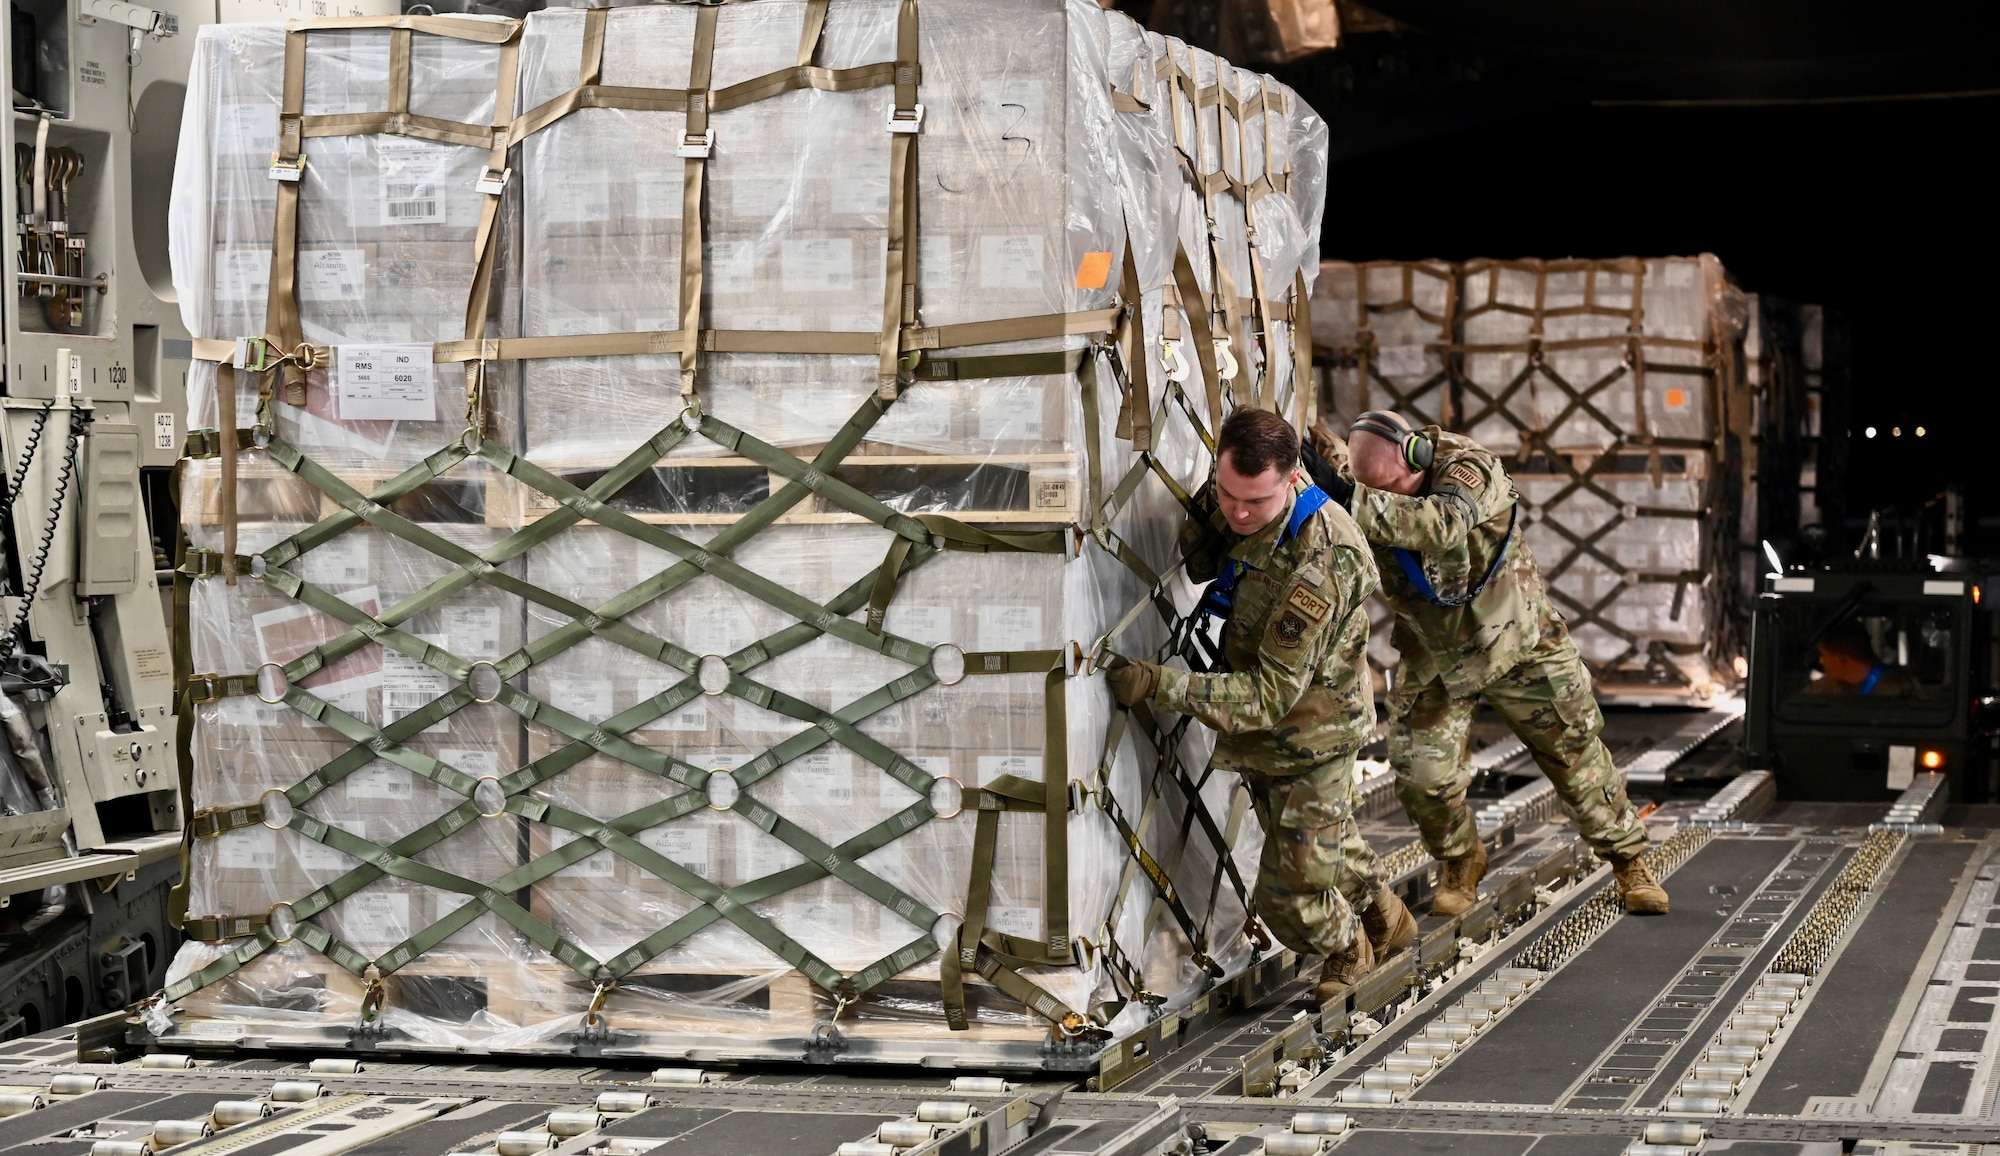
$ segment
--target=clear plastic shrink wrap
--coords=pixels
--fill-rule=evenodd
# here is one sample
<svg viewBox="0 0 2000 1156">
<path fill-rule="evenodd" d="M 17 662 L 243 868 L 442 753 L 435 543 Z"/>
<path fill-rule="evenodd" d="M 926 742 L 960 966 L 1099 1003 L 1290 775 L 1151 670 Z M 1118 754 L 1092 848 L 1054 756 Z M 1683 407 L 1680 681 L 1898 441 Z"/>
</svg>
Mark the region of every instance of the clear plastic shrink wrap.
<svg viewBox="0 0 2000 1156">
<path fill-rule="evenodd" d="M 681 1053 L 728 1033 L 732 1052 L 794 1057 L 830 1032 L 853 1057 L 910 1060 L 953 1050 L 1017 1065 L 1120 1037 L 1259 957 L 1243 899 L 1260 847 L 1239 783 L 1207 773 L 1204 729 L 1114 710 L 1095 658 L 1178 653 L 1195 593 L 1173 569 L 1183 502 L 1210 469 L 1203 434 L 1232 403 L 1309 412 L 1314 393 L 1294 388 L 1324 198 L 1325 129 L 1293 93 L 1089 3 L 757 2 L 541 11 L 521 23 L 444 18 L 205 28 L 199 38 L 174 200 L 175 283 L 207 357 L 190 381 L 192 427 L 218 428 L 232 382 L 238 439 L 198 438 L 184 467 L 182 580 L 194 822 L 188 894 L 191 932 L 164 995 L 175 1035 L 343 1044 L 358 1030 L 392 1046 L 559 1052 L 589 1041 Z M 295 210 L 281 118 L 288 50 L 304 59 Z M 290 262 L 298 320 L 289 333 L 282 288 Z"/>
<path fill-rule="evenodd" d="M 1326 263 L 1315 288 L 1315 334 L 1323 352 L 1322 403 L 1337 428 L 1367 409 L 1390 408 L 1468 435 L 1504 458 L 1523 502 L 1524 536 L 1604 693 L 1708 697 L 1730 681 L 1738 642 L 1728 630 L 1741 502 L 1741 440 L 1750 420 L 1748 388 L 1741 374 L 1745 303 L 1714 257 L 1615 260 Z M 1377 660 L 1390 656 L 1378 636 Z"/>
</svg>

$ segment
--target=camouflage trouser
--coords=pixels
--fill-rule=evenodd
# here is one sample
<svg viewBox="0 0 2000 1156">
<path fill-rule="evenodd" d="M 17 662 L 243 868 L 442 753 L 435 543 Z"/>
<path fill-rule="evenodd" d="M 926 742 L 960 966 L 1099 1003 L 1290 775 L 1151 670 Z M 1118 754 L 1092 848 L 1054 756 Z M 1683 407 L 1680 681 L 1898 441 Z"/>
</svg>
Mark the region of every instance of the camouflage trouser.
<svg viewBox="0 0 2000 1156">
<path fill-rule="evenodd" d="M 1259 916 L 1279 942 L 1303 954 L 1333 954 L 1350 949 L 1358 932 L 1359 913 L 1371 906 L 1378 887 L 1375 873 L 1376 857 L 1359 832 L 1354 813 L 1358 801 L 1354 783 L 1354 761 L 1351 754 L 1314 767 L 1300 775 L 1279 777 L 1243 772 L 1265 838 L 1253 902 Z"/>
<path fill-rule="evenodd" d="M 1477 699 L 1483 697 L 1527 746 L 1590 847 L 1602 854 L 1634 854 L 1646 847 L 1648 836 L 1626 795 L 1624 782 L 1600 739 L 1603 719 L 1594 697 L 1590 676 L 1566 630 L 1542 642 L 1526 659 L 1472 695 L 1452 698 L 1440 680 L 1396 688 L 1386 702 L 1390 718 L 1389 753 L 1399 798 L 1434 857 L 1445 859 L 1472 854 L 1477 835 L 1473 813 L 1464 798 L 1471 777 L 1465 747 Z"/>
</svg>

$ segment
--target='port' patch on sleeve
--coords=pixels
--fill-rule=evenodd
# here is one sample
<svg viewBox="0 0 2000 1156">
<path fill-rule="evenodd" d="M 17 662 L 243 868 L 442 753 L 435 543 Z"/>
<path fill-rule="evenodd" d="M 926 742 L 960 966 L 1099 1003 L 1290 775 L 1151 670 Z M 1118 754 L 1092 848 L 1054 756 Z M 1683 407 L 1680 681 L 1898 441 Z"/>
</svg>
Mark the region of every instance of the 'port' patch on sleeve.
<svg viewBox="0 0 2000 1156">
<path fill-rule="evenodd" d="M 1469 464 L 1461 461 L 1452 463 L 1445 471 L 1447 477 L 1475 492 L 1483 490 L 1485 481 L 1479 471 Z"/>
<path fill-rule="evenodd" d="M 1290 608 L 1295 609 L 1308 621 L 1317 622 L 1325 618 L 1330 609 L 1328 600 L 1320 596 L 1301 583 L 1293 586 L 1284 604 Z"/>
</svg>

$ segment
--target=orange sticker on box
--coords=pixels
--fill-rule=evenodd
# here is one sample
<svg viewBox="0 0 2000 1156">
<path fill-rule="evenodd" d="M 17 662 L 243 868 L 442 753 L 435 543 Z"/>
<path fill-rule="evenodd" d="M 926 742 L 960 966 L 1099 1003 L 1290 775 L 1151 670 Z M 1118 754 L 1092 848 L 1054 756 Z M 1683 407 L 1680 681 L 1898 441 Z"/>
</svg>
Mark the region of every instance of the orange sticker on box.
<svg viewBox="0 0 2000 1156">
<path fill-rule="evenodd" d="M 1104 287 L 1107 282 L 1112 260 L 1112 253 L 1105 251 L 1087 252 L 1083 257 L 1078 268 L 1075 280 L 1075 287 L 1083 289 L 1096 289 Z"/>
<path fill-rule="evenodd" d="M 1668 408 L 1677 410 L 1687 408 L 1687 390 L 1678 388 L 1670 388 L 1665 391 L 1665 402 Z"/>
</svg>

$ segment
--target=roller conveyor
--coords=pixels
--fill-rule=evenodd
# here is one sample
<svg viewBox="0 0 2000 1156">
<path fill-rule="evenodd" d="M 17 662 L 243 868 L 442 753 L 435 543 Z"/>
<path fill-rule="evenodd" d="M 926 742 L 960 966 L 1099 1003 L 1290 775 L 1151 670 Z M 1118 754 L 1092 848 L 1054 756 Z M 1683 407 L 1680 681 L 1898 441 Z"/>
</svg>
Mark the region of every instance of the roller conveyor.
<svg viewBox="0 0 2000 1156">
<path fill-rule="evenodd" d="M 1923 780 L 1897 805 L 1772 803 L 1770 777 L 1749 773 L 1663 799 L 1650 820 L 1675 911 L 1643 920 L 1616 911 L 1608 872 L 1582 847 L 1523 753 L 1490 743 L 1480 817 L 1494 860 L 1476 908 L 1455 920 L 1421 918 L 1422 939 L 1336 1003 L 1317 1008 L 1305 998 L 1318 961 L 1271 956 L 1250 992 L 1219 992 L 1210 1010 L 1166 1021 L 1088 1079 L 838 1068 L 713 1070 L 407 1063 L 387 1055 L 340 1067 L 280 1056 L 110 1057 L 119 1025 L 100 1022 L 0 1044 L 0 1150 L 76 1156 L 438 1153 L 803 1153 L 807 1156 L 930 1156 L 934 1154 L 1273 1156 L 1304 1152 L 1682 1156 L 1703 1152 L 1820 1156 L 1841 1152 L 1971 1154 L 2000 1135 L 2000 836 L 1947 811 Z M 1428 906 L 1429 863 L 1376 778 L 1364 827 L 1397 887 L 1420 913 Z M 1716 731 L 1711 719 L 1660 717 L 1613 739 L 1621 764 Z M 1720 758 L 1698 745 L 1673 767 Z"/>
</svg>

